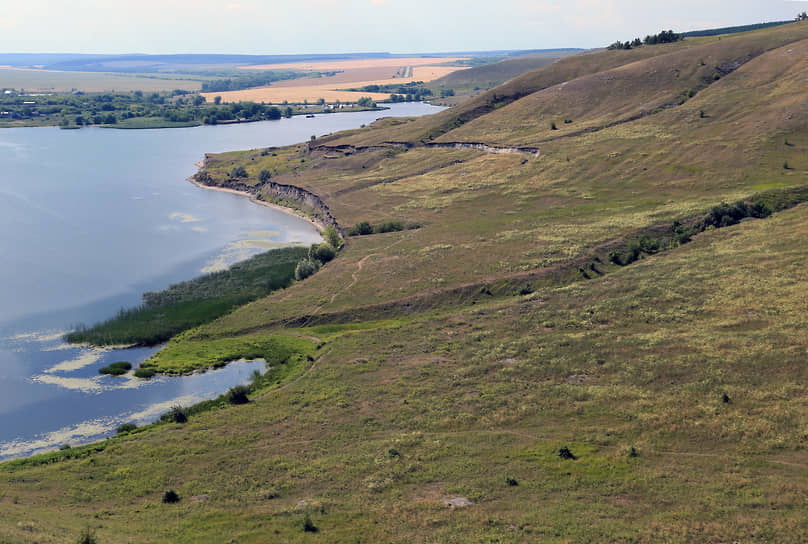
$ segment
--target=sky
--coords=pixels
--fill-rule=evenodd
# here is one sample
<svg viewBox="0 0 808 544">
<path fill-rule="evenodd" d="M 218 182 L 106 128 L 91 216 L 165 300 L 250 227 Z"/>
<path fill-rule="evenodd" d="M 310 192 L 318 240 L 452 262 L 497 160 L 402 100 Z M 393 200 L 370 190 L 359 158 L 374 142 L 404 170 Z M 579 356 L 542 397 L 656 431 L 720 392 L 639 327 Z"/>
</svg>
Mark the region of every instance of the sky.
<svg viewBox="0 0 808 544">
<path fill-rule="evenodd" d="M 670 29 L 682 31 L 791 19 L 808 8 L 808 1 L 784 0 L 283 0 L 50 0 L 41 3 L 28 0 L 0 0 L 0 53 L 221 53 L 268 54 L 372 52 L 410 53 L 562 48 L 571 47 L 590 48 Z"/>
</svg>

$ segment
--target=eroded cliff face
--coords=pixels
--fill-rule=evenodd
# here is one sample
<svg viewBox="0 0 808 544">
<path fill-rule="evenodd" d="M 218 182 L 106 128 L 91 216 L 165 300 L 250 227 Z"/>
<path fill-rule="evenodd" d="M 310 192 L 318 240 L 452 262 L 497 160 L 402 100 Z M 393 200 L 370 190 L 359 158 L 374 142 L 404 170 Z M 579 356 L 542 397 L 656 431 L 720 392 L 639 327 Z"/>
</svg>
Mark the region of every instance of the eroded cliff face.
<svg viewBox="0 0 808 544">
<path fill-rule="evenodd" d="M 272 203 L 299 211 L 323 227 L 333 226 L 342 234 L 343 230 L 321 198 L 317 195 L 309 191 L 296 186 L 278 183 L 271 181 L 254 184 L 248 184 L 233 178 L 215 179 L 206 172 L 207 157 L 200 165 L 200 170 L 190 178 L 195 183 L 208 187 L 228 189 L 242 193 L 256 200 Z"/>
</svg>

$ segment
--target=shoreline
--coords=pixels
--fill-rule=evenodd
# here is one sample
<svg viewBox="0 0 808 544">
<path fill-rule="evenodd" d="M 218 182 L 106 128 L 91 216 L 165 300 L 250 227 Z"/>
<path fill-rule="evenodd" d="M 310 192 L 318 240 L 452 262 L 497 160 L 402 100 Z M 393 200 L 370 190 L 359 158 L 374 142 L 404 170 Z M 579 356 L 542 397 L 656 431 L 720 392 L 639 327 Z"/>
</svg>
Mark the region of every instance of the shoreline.
<svg viewBox="0 0 808 544">
<path fill-rule="evenodd" d="M 205 189 L 216 191 L 224 192 L 241 196 L 248 197 L 251 202 L 303 219 L 313 225 L 321 234 L 327 228 L 320 222 L 312 218 L 301 213 L 294 209 L 258 199 L 255 195 L 247 192 L 225 187 L 212 186 L 206 185 L 195 180 L 193 176 L 186 179 L 195 186 Z M 201 169 L 204 161 L 201 161 L 195 164 Z"/>
</svg>

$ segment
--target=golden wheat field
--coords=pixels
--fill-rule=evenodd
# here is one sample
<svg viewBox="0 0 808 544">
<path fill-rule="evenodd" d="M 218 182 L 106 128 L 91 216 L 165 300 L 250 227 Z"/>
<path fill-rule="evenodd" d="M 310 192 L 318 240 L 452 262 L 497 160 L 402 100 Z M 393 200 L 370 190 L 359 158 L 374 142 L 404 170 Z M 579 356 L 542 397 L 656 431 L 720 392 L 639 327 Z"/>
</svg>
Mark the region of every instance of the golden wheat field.
<svg viewBox="0 0 808 544">
<path fill-rule="evenodd" d="M 265 65 L 245 67 L 252 69 L 293 69 L 320 72 L 339 71 L 335 75 L 317 78 L 307 78 L 275 82 L 271 86 L 235 91 L 202 94 L 211 102 L 214 96 L 221 96 L 223 102 L 252 101 L 270 103 L 281 103 L 285 101 L 296 103 L 305 101 L 315 102 L 321 98 L 328 102 L 354 102 L 363 96 L 368 96 L 375 100 L 382 100 L 389 97 L 389 93 L 361 93 L 344 90 L 348 88 L 358 88 L 370 85 L 404 84 L 416 81 L 430 82 L 463 68 L 437 65 L 461 60 L 454 58 L 421 58 L 369 59 Z"/>
</svg>

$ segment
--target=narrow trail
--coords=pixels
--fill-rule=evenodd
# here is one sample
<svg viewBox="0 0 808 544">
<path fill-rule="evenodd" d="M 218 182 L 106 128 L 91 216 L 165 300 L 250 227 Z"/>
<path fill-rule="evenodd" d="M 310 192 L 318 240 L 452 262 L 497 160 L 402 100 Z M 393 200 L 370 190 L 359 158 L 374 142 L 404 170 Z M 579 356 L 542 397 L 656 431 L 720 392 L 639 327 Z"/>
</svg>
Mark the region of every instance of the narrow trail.
<svg viewBox="0 0 808 544">
<path fill-rule="evenodd" d="M 333 303 L 337 297 L 354 287 L 359 281 L 358 273 L 362 271 L 367 260 L 373 257 L 384 256 L 384 253 L 375 252 L 365 256 L 356 263 L 355 270 L 351 272 L 352 281 L 344 287 L 334 292 L 327 302 L 316 307 L 311 313 L 306 321 L 300 326 L 305 327 L 318 314 L 327 306 Z M 380 249 L 382 252 L 389 249 L 402 242 L 411 239 L 412 234 L 409 234 Z"/>
</svg>

